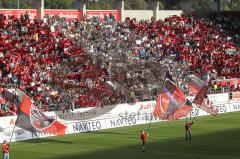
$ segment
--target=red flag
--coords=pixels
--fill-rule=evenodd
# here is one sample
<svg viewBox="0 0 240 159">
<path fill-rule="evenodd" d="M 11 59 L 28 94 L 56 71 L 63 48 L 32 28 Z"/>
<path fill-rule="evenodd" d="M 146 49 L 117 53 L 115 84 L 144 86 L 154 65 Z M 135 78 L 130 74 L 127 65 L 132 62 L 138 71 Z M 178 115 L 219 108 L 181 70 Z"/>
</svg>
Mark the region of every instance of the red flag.
<svg viewBox="0 0 240 159">
<path fill-rule="evenodd" d="M 161 94 L 158 97 L 156 106 L 154 110 L 153 114 L 155 117 L 159 117 L 161 116 L 164 118 L 168 118 L 169 114 L 171 117 L 175 113 L 179 114 L 179 112 L 184 112 L 188 110 L 188 107 L 184 108 L 183 106 L 185 105 L 186 99 L 185 95 L 184 95 L 174 82 L 171 76 L 167 73 L 165 77 L 165 81 L 163 86 Z M 185 114 L 187 113 L 183 113 L 181 114 Z M 190 111 L 189 109 L 188 113 Z"/>
<path fill-rule="evenodd" d="M 160 107 L 162 106 L 160 106 L 161 102 L 161 95 L 159 95 L 157 99 L 157 101 L 153 114 L 155 118 L 158 117 L 162 116 L 163 114 L 163 112 L 162 112 Z"/>
<path fill-rule="evenodd" d="M 28 115 L 30 114 L 30 108 L 32 103 L 27 95 L 24 95 L 24 96 L 21 103 L 20 108 L 21 112 L 22 112 Z"/>
<path fill-rule="evenodd" d="M 193 98 L 193 103 L 197 105 L 200 108 L 212 115 L 216 115 L 218 111 L 216 110 L 218 109 L 214 107 L 212 103 L 213 102 L 210 102 L 207 96 L 207 94 L 208 88 L 213 78 L 212 76 L 203 86 L 198 92 L 194 99 Z"/>
<path fill-rule="evenodd" d="M 20 106 L 20 112 L 18 116 L 18 118 L 16 122 L 16 126 L 22 128 L 31 132 L 38 132 L 49 133 L 54 134 L 58 136 L 62 136 L 65 135 L 66 127 L 67 126 L 65 126 L 59 122 L 53 119 L 48 117 L 35 106 L 27 95 L 24 95 Z"/>
<path fill-rule="evenodd" d="M 203 102 L 200 108 L 205 111 L 212 115 L 217 115 L 218 114 L 218 110 L 217 107 L 215 107 L 211 101 L 207 98 L 206 97 L 203 101 Z"/>
<path fill-rule="evenodd" d="M 165 120 L 177 120 L 181 118 L 186 117 L 190 112 L 192 108 L 192 107 L 193 106 L 185 105 L 179 108 L 179 109 L 172 113 L 167 115 L 167 116 L 164 117 Z"/>
<path fill-rule="evenodd" d="M 205 83 L 203 86 L 198 92 L 193 101 L 193 103 L 198 104 L 196 105 L 201 105 L 202 104 L 204 99 L 206 96 L 208 89 L 210 82 L 211 84 L 212 78 L 211 78 L 206 82 Z"/>
<path fill-rule="evenodd" d="M 190 112 L 192 108 L 192 104 L 191 101 L 190 101 L 187 99 L 185 104 L 178 109 L 174 112 L 169 114 L 170 115 L 165 116 L 165 118 L 163 119 L 168 120 L 177 120 L 181 118 L 186 117 Z"/>
<path fill-rule="evenodd" d="M 42 132 L 46 133 L 50 133 L 54 134 L 58 136 L 63 136 L 65 135 L 66 127 L 67 126 L 65 126 L 59 122 L 58 121 L 54 121 L 51 125 L 43 129 L 42 128 Z"/>
</svg>

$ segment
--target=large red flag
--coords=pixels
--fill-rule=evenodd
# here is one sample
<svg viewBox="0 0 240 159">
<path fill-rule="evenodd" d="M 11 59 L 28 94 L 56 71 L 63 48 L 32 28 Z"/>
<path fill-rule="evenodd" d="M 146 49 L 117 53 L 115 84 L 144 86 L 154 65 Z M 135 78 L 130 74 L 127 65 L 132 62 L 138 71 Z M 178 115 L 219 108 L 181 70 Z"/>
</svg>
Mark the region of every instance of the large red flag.
<svg viewBox="0 0 240 159">
<path fill-rule="evenodd" d="M 207 112 L 212 115 L 217 115 L 218 114 L 218 110 L 217 107 L 214 106 L 212 102 L 207 98 L 209 97 L 204 98 L 204 99 L 200 107 L 201 109 Z"/>
<path fill-rule="evenodd" d="M 189 102 L 186 102 L 184 106 L 182 106 L 174 112 L 169 114 L 164 117 L 165 120 L 176 120 L 187 116 L 190 112 L 192 108 L 191 102 L 187 100 Z"/>
<path fill-rule="evenodd" d="M 212 102 L 208 99 L 207 94 L 208 89 L 211 82 L 213 78 L 212 76 L 206 83 L 205 81 L 205 83 L 198 92 L 194 99 L 193 98 L 193 103 L 197 105 L 200 108 L 212 115 L 217 115 L 218 112 L 216 107 L 214 107 Z"/>
<path fill-rule="evenodd" d="M 175 113 L 179 114 L 181 112 L 185 112 L 190 111 L 187 106 L 184 108 L 186 100 L 186 98 L 185 96 L 175 83 L 169 73 L 166 73 L 165 80 L 165 82 L 164 82 L 161 94 L 158 96 L 156 106 L 153 113 L 155 117 L 161 117 L 165 119 L 169 118 L 169 116 L 175 116 L 175 120 L 176 119 L 178 118 L 173 114 Z M 187 113 L 183 113 L 181 114 L 185 114 Z"/>
<path fill-rule="evenodd" d="M 54 134 L 58 136 L 62 136 L 65 135 L 66 127 L 67 126 L 65 126 L 59 122 L 53 119 L 48 117 L 35 106 L 27 95 L 25 94 L 21 102 L 20 109 L 16 123 L 16 126 L 34 133 L 38 132 L 49 133 Z"/>
</svg>

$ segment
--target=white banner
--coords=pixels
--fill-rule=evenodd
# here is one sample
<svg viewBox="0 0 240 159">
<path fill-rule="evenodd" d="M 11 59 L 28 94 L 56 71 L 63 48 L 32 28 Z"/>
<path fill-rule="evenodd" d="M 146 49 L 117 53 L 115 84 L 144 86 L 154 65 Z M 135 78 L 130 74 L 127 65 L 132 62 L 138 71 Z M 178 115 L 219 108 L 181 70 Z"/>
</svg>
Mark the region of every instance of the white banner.
<svg viewBox="0 0 240 159">
<path fill-rule="evenodd" d="M 67 126 L 66 133 L 67 134 L 79 133 L 84 132 L 101 130 L 106 129 L 136 125 L 149 123 L 152 119 L 152 122 L 160 122 L 160 119 L 155 119 L 152 113 L 155 107 L 156 101 L 148 101 L 146 102 L 141 102 L 133 104 L 122 104 L 103 107 L 99 107 L 78 109 L 74 110 L 75 111 L 47 112 L 44 114 L 59 121 Z M 214 99 L 213 104 L 218 107 L 218 112 L 221 113 L 240 111 L 240 102 L 232 101 L 223 102 L 226 98 L 226 94 L 214 94 L 211 99 Z M 8 117 L 0 117 L 0 131 L 1 133 L 0 138 L 0 142 L 3 142 L 3 140 L 10 140 L 13 128 L 17 117 L 15 116 Z M 15 131 L 13 135 L 12 141 L 16 141 L 53 136 L 53 134 L 48 134 L 40 133 L 34 134 L 20 128 L 16 127 Z M 197 107 L 193 107 L 188 117 L 195 117 L 204 116 L 209 114 Z M 217 99 L 223 99 L 218 101 Z M 191 97 L 188 98 L 191 99 Z"/>
<path fill-rule="evenodd" d="M 229 93 L 223 93 L 219 94 L 212 94 L 208 95 L 210 101 L 211 101 L 216 104 L 217 103 L 225 103 L 229 102 Z"/>
</svg>

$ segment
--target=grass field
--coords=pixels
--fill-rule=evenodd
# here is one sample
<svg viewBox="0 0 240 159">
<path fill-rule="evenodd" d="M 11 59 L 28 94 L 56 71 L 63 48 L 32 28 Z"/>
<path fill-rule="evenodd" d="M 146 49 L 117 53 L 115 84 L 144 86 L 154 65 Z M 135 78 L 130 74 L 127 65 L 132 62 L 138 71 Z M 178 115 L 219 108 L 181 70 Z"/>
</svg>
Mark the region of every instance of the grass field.
<svg viewBox="0 0 240 159">
<path fill-rule="evenodd" d="M 147 127 L 147 125 L 142 125 L 130 127 L 118 128 L 95 132 L 78 134 L 61 137 L 48 138 L 37 140 L 32 140 L 14 143 L 11 146 L 11 151 L 10 158 L 13 159 L 131 159 L 187 159 L 240 159 L 240 113 L 230 113 L 211 117 L 200 117 L 195 120 L 192 127 L 193 137 L 193 141 L 185 141 L 184 134 L 184 126 L 185 120 L 179 121 L 164 122 L 151 124 L 150 135 L 148 140 L 146 152 L 140 152 L 139 149 L 141 144 L 139 138 L 141 130 Z"/>
</svg>

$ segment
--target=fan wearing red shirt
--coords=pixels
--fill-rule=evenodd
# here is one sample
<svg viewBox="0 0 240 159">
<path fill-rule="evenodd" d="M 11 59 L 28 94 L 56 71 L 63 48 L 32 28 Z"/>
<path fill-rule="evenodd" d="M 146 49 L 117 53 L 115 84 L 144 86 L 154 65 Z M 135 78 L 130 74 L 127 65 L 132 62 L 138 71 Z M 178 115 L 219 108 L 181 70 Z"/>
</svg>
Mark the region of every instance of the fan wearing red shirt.
<svg viewBox="0 0 240 159">
<path fill-rule="evenodd" d="M 9 152 L 10 148 L 8 147 L 10 147 L 6 140 L 5 140 L 3 144 L 2 144 L 3 158 L 4 159 L 9 159 Z"/>
<path fill-rule="evenodd" d="M 192 122 L 186 121 L 185 126 L 185 132 L 186 136 L 185 134 L 186 140 L 187 142 L 189 136 L 189 138 L 190 142 L 192 138 L 191 135 L 191 127 L 193 123 L 193 120 Z"/>
<path fill-rule="evenodd" d="M 141 130 L 141 136 L 140 136 L 142 143 L 141 151 L 144 152 L 145 150 L 145 146 L 147 138 L 147 132 L 143 130 L 142 132 Z"/>
</svg>

